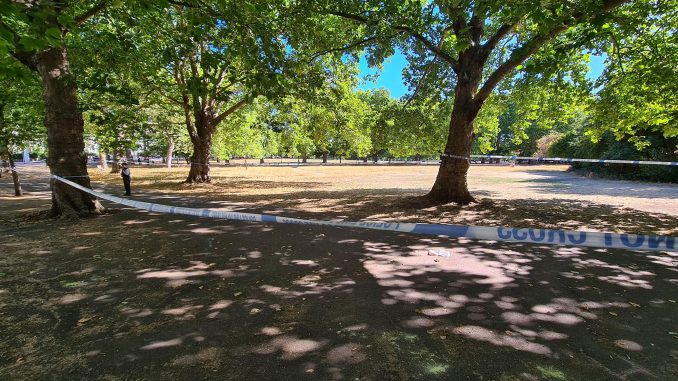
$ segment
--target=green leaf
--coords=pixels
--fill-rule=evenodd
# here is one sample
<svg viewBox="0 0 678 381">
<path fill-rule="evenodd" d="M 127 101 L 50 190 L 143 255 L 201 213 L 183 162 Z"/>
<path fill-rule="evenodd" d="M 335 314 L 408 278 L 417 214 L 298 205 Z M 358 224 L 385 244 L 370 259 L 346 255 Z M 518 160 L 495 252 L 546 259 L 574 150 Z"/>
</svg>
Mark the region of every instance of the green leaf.
<svg viewBox="0 0 678 381">
<path fill-rule="evenodd" d="M 24 36 L 20 38 L 19 43 L 23 46 L 25 50 L 32 51 L 41 49 L 46 46 L 45 41 L 29 36 Z"/>
<path fill-rule="evenodd" d="M 57 20 L 60 25 L 65 27 L 69 27 L 73 25 L 74 21 L 73 17 L 67 14 L 61 14 L 57 16 Z"/>
<path fill-rule="evenodd" d="M 54 27 L 50 27 L 52 28 L 48 28 L 45 32 L 45 36 L 49 39 L 56 41 L 60 41 L 61 37 L 61 32 L 58 28 Z"/>
</svg>

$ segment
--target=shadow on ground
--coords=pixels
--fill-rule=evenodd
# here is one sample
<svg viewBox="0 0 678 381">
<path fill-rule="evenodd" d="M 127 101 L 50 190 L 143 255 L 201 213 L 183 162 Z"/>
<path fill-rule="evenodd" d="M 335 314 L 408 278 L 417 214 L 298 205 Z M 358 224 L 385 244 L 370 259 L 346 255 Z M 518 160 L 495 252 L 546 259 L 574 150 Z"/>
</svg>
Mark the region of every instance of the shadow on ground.
<svg viewBox="0 0 678 381">
<path fill-rule="evenodd" d="M 227 222 L 122 209 L 94 219 L 21 223 L 3 220 L 0 249 L 0 379 L 178 379 L 264 379 L 466 380 L 675 379 L 678 375 L 678 335 L 675 328 L 678 254 L 545 246 L 423 237 L 405 234 L 340 228 Z M 646 217 L 595 204 L 558 202 L 560 207 L 528 200 L 483 203 L 468 207 L 407 208 L 410 196 L 395 191 L 359 196 L 349 192 L 324 192 L 305 208 L 309 193 L 292 193 L 288 200 L 235 198 L 227 203 L 207 197 L 141 194 L 137 198 L 176 205 L 239 208 L 320 218 L 370 218 L 376 211 L 396 219 L 398 210 L 414 219 L 436 219 L 451 223 L 466 221 L 543 224 L 644 229 L 676 229 L 676 219 L 659 215 Z M 445 250 L 450 256 L 433 255 L 431 249 Z M 3 199 L 2 214 L 11 209 Z M 626 217 L 628 226 L 616 225 Z M 36 198 L 36 204 L 50 199 Z"/>
<path fill-rule="evenodd" d="M 0 345 L 0 376 L 10 378 L 117 379 L 138 378 L 161 379 L 468 379 L 666 379 L 677 376 L 674 324 L 678 257 L 667 254 L 561 248 L 443 239 L 430 239 L 401 234 L 301 226 L 272 226 L 243 223 L 218 223 L 208 220 L 126 211 L 76 223 L 31 224 L 2 241 L 2 276 L 0 280 L 0 328 L 5 334 Z M 429 256 L 431 247 L 447 250 L 451 257 Z"/>
</svg>

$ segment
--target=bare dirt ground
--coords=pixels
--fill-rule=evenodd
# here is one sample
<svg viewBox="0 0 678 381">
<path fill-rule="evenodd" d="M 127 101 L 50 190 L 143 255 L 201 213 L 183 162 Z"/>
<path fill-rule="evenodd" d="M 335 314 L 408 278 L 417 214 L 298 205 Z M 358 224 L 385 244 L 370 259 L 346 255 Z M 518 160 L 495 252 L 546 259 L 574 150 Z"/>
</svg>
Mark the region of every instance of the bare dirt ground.
<svg viewBox="0 0 678 381">
<path fill-rule="evenodd" d="M 38 213 L 50 206 L 44 167 L 29 167 L 23 181 L 27 197 L 11 198 L 11 178 L 3 175 L 0 188 L 0 379 L 115 380 L 281 379 L 414 380 L 670 380 L 678 378 L 678 328 L 675 323 L 678 276 L 678 253 L 655 253 L 518 244 L 438 238 L 351 229 L 230 222 L 143 212 L 108 204 L 107 215 L 78 221 L 46 220 Z M 563 166 L 473 166 L 468 181 L 479 202 L 468 206 L 425 207 L 412 200 L 430 187 L 438 169 L 434 166 L 315 167 L 216 167 L 213 185 L 187 186 L 180 183 L 187 169 L 133 168 L 133 199 L 183 206 L 206 207 L 323 219 L 422 221 L 461 224 L 578 229 L 678 235 L 678 185 L 588 179 L 565 172 Z M 124 191 L 119 177 L 91 170 L 95 189 L 119 195 Z M 428 256 L 431 247 L 447 250 L 451 257 Z"/>
</svg>

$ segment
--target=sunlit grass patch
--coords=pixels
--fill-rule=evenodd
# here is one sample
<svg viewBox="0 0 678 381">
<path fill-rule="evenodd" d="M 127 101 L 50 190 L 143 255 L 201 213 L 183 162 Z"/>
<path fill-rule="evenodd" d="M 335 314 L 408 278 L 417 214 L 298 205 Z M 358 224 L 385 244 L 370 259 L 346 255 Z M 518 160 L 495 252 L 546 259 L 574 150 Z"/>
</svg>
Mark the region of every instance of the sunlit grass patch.
<svg viewBox="0 0 678 381">
<path fill-rule="evenodd" d="M 556 368 L 551 366 L 536 366 L 537 369 L 540 373 L 544 377 L 548 380 L 561 381 L 567 380 L 567 378 L 563 372 Z"/>
</svg>

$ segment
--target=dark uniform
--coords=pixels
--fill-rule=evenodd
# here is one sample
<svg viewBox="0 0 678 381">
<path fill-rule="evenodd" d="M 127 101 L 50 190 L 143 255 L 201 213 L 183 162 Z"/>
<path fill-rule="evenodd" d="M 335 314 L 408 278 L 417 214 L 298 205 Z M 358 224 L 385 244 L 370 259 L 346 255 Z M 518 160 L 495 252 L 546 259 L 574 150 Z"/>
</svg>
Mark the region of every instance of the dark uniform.
<svg viewBox="0 0 678 381">
<path fill-rule="evenodd" d="M 122 165 L 121 175 L 123 179 L 125 190 L 127 192 L 124 194 L 128 196 L 131 195 L 131 172 L 129 168 L 128 168 L 126 164 Z"/>
</svg>

